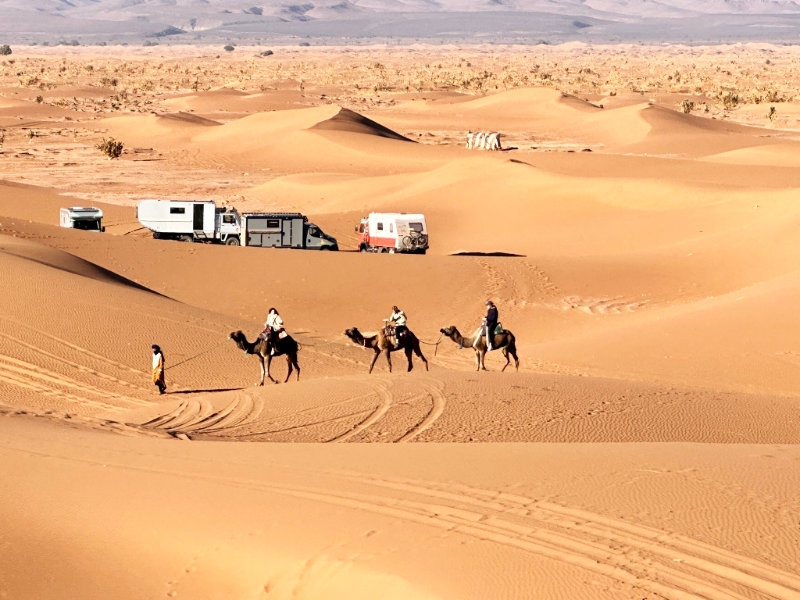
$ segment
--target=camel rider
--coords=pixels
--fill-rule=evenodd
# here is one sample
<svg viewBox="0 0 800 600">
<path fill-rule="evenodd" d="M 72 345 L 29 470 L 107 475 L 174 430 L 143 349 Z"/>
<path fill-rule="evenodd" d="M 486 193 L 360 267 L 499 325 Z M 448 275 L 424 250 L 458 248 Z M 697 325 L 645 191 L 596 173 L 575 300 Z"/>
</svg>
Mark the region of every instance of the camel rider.
<svg viewBox="0 0 800 600">
<path fill-rule="evenodd" d="M 394 331 L 395 341 L 394 345 L 396 349 L 400 347 L 401 343 L 401 337 L 405 335 L 407 328 L 406 324 L 407 320 L 405 313 L 396 306 L 392 306 L 392 313 L 388 322 L 393 325 Z"/>
<path fill-rule="evenodd" d="M 487 351 L 493 350 L 494 333 L 498 323 L 499 317 L 498 311 L 492 300 L 488 300 L 486 303 L 487 309 L 487 313 L 483 320 L 484 331 L 486 336 L 487 346 Z M 478 336 L 475 341 L 472 347 L 476 346 L 480 336 Z"/>
<path fill-rule="evenodd" d="M 275 307 L 269 309 L 268 317 L 265 323 L 265 329 L 262 333 L 262 336 L 270 341 L 272 346 L 271 354 L 275 355 L 275 348 L 279 339 L 285 336 L 285 331 L 283 325 L 283 321 Z"/>
</svg>

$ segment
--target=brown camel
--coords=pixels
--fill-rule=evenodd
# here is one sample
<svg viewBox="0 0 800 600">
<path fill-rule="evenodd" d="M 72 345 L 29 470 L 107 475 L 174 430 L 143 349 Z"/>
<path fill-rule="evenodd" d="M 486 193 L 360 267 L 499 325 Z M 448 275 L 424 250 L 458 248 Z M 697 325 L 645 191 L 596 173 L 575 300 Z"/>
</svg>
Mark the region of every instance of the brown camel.
<svg viewBox="0 0 800 600">
<path fill-rule="evenodd" d="M 428 369 L 428 362 L 422 353 L 420 347 L 420 343 L 418 339 L 410 330 L 406 330 L 405 335 L 402 336 L 400 346 L 396 348 L 392 342 L 390 337 L 382 330 L 375 335 L 366 338 L 356 327 L 345 330 L 345 335 L 355 343 L 365 348 L 370 348 L 374 350 L 374 357 L 370 366 L 369 373 L 371 373 L 376 362 L 381 353 L 385 353 L 390 373 L 392 369 L 391 359 L 390 354 L 396 350 L 403 350 L 408 360 L 408 371 L 411 371 L 413 367 L 412 358 L 412 352 L 416 354 L 424 363 L 427 371 Z"/>
<path fill-rule="evenodd" d="M 273 345 L 270 339 L 257 338 L 254 342 L 249 342 L 241 330 L 234 331 L 229 336 L 244 353 L 256 355 L 260 359 L 261 371 L 261 381 L 255 385 L 264 386 L 265 376 L 274 383 L 279 383 L 270 376 L 270 366 L 273 356 L 285 355 L 287 359 L 288 371 L 284 383 L 288 381 L 293 369 L 296 369 L 296 377 L 299 382 L 300 370 L 297 357 L 299 346 L 295 340 L 288 335 L 284 338 L 277 341 L 274 355 L 271 351 Z"/>
<path fill-rule="evenodd" d="M 481 335 L 477 343 L 472 347 L 476 337 L 468 338 L 463 337 L 455 326 L 451 326 L 446 328 L 440 329 L 440 332 L 459 345 L 459 349 L 467 347 L 474 349 L 476 357 L 477 370 L 486 370 L 484 361 L 488 346 L 485 335 Z M 502 349 L 506 362 L 501 371 L 502 372 L 510 363 L 509 354 L 514 358 L 516 371 L 519 366 L 519 360 L 516 353 L 515 337 L 512 332 L 504 329 L 503 333 L 495 334 L 492 350 Z"/>
</svg>

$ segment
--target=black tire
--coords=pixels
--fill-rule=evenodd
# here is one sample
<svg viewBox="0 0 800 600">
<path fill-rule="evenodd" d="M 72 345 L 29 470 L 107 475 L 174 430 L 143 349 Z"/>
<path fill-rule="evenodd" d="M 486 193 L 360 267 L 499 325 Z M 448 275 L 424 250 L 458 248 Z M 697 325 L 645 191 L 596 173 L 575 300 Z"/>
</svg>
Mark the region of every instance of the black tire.
<svg viewBox="0 0 800 600">
<path fill-rule="evenodd" d="M 233 236 L 229 236 L 226 240 L 225 244 L 229 246 L 238 246 L 240 245 L 240 241 L 237 237 Z"/>
<path fill-rule="evenodd" d="M 419 236 L 418 241 L 418 245 L 422 246 L 426 246 L 428 241 L 428 236 L 424 234 L 423 234 Z"/>
<path fill-rule="evenodd" d="M 365 253 L 369 251 L 368 246 L 367 246 L 364 244 L 362 244 L 359 249 L 360 252 Z"/>
<path fill-rule="evenodd" d="M 412 238 L 409 236 L 405 236 L 402 241 L 404 246 L 407 247 L 412 247 Z"/>
</svg>

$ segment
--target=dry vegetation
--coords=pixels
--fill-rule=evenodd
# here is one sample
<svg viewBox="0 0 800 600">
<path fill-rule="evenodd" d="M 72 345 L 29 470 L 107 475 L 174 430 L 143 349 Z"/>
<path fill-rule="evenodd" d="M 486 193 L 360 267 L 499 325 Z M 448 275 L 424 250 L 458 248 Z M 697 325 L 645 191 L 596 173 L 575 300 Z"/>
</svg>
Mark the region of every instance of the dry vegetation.
<svg viewBox="0 0 800 600">
<path fill-rule="evenodd" d="M 354 104 L 390 102 L 395 94 L 446 91 L 478 95 L 522 87 L 547 86 L 572 94 L 596 98 L 630 92 L 656 97 L 667 94 L 703 97 L 695 106 L 705 103 L 713 110 L 731 110 L 742 104 L 776 103 L 796 100 L 800 70 L 797 48 L 773 46 L 679 47 L 612 46 L 602 47 L 560 47 L 539 46 L 502 48 L 491 47 L 394 49 L 282 48 L 269 57 L 262 51 L 214 54 L 199 48 L 190 56 L 165 56 L 162 49 L 138 49 L 140 54 L 117 58 L 89 49 L 51 50 L 52 54 L 31 54 L 21 50 L 18 57 L 0 61 L 0 86 L 24 89 L 31 100 L 42 95 L 44 103 L 85 112 L 129 111 L 147 112 L 158 108 L 158 100 L 166 95 L 210 90 L 223 86 L 252 91 L 293 88 L 313 97 L 325 89 L 324 101 Z M 74 85 L 85 85 L 97 94 L 74 94 Z M 69 93 L 59 93 L 67 86 Z"/>
</svg>

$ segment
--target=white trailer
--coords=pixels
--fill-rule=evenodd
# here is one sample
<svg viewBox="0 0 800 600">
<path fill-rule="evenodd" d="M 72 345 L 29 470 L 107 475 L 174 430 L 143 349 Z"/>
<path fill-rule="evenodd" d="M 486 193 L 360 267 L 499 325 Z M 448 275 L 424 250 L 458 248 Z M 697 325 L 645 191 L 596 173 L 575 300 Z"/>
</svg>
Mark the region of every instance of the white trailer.
<svg viewBox="0 0 800 600">
<path fill-rule="evenodd" d="M 366 252 L 413 253 L 425 254 L 428 248 L 428 234 L 425 216 L 419 213 L 369 213 L 368 217 L 362 218 L 356 230 L 359 234 L 359 251 Z"/>
<path fill-rule="evenodd" d="M 231 208 L 217 207 L 213 201 L 176 201 L 152 199 L 139 200 L 137 207 L 137 217 L 142 225 L 153 231 L 153 238 L 198 242 L 221 243 L 231 245 L 240 245 L 241 222 L 238 212 Z"/>
<path fill-rule="evenodd" d="M 102 225 L 102 220 L 103 214 L 102 209 L 85 207 L 60 208 L 60 227 L 78 229 L 98 232 L 102 232 L 106 229 Z"/>
</svg>

